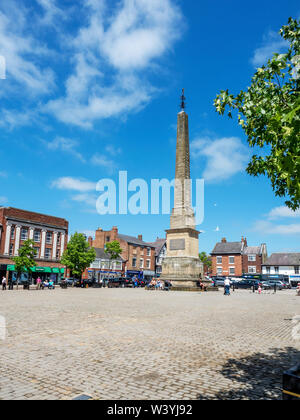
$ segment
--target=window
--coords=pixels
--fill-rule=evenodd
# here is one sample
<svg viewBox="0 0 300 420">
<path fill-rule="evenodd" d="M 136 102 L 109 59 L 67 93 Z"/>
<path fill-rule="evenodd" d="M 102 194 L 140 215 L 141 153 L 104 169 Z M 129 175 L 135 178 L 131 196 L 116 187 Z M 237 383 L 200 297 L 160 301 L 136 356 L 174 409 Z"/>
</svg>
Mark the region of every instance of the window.
<svg viewBox="0 0 300 420">
<path fill-rule="evenodd" d="M 275 273 L 278 274 L 279 272 L 279 267 L 274 267 Z"/>
<path fill-rule="evenodd" d="M 109 262 L 107 261 L 103 261 L 101 264 L 101 268 L 104 269 L 109 269 Z"/>
<path fill-rule="evenodd" d="M 222 257 L 217 257 L 217 264 L 222 264 Z"/>
<path fill-rule="evenodd" d="M 137 264 L 137 260 L 138 259 L 134 258 L 132 260 L 132 267 L 134 267 L 135 268 Z"/>
<path fill-rule="evenodd" d="M 229 264 L 231 265 L 235 264 L 235 257 L 229 257 Z"/>
<path fill-rule="evenodd" d="M 39 243 L 41 238 L 41 231 L 37 230 L 34 230 L 34 242 L 35 242 Z"/>
<path fill-rule="evenodd" d="M 46 235 L 46 242 L 47 244 L 51 244 L 52 242 L 52 236 L 53 236 L 52 232 L 47 232 Z"/>
<path fill-rule="evenodd" d="M 60 251 L 58 248 L 56 251 L 56 259 L 59 260 L 60 258 Z"/>
<path fill-rule="evenodd" d="M 40 248 L 38 247 L 34 247 L 35 253 L 35 258 L 39 258 L 40 254 Z"/>
<path fill-rule="evenodd" d="M 13 255 L 14 245 L 15 244 L 10 244 L 9 251 L 9 255 Z"/>
<path fill-rule="evenodd" d="M 249 266 L 248 269 L 248 273 L 255 274 L 256 274 L 257 271 L 256 266 Z"/>
<path fill-rule="evenodd" d="M 60 245 L 61 239 L 61 233 L 58 233 L 57 238 L 57 245 Z"/>
<path fill-rule="evenodd" d="M 110 236 L 106 236 L 106 242 L 110 242 Z"/>
<path fill-rule="evenodd" d="M 45 259 L 51 259 L 51 249 L 50 248 L 46 248 L 45 251 Z"/>
<path fill-rule="evenodd" d="M 21 231 L 21 241 L 26 241 L 28 238 L 28 229 L 24 228 L 22 228 Z"/>
<path fill-rule="evenodd" d="M 15 226 L 11 226 L 11 239 L 13 240 L 15 236 Z"/>
<path fill-rule="evenodd" d="M 217 273 L 218 275 L 222 275 L 223 271 L 222 268 L 217 268 Z"/>
<path fill-rule="evenodd" d="M 295 266 L 294 268 L 295 272 L 295 274 L 299 275 L 299 266 Z"/>
<path fill-rule="evenodd" d="M 143 255 L 144 255 L 144 248 L 140 248 L 140 254 Z"/>
<path fill-rule="evenodd" d="M 120 262 L 115 262 L 114 265 L 114 269 L 117 270 L 122 270 L 122 263 Z"/>
<path fill-rule="evenodd" d="M 157 273 L 162 273 L 162 268 L 163 267 L 159 266 L 157 268 Z M 149 268 L 151 267 L 146 267 Z"/>
<path fill-rule="evenodd" d="M 140 259 L 140 268 L 144 268 L 144 260 L 142 259 Z"/>
<path fill-rule="evenodd" d="M 248 257 L 248 261 L 251 262 L 255 262 L 256 260 L 256 255 L 249 255 Z"/>
<path fill-rule="evenodd" d="M 151 248 L 147 248 L 147 255 L 148 257 L 151 256 Z"/>
<path fill-rule="evenodd" d="M 267 274 L 270 274 L 270 267 L 266 267 Z"/>
<path fill-rule="evenodd" d="M 146 262 L 146 268 L 149 269 L 151 268 L 151 261 L 148 259 Z"/>
<path fill-rule="evenodd" d="M 229 270 L 229 274 L 231 275 L 235 275 L 235 268 L 234 267 L 230 267 Z"/>
</svg>

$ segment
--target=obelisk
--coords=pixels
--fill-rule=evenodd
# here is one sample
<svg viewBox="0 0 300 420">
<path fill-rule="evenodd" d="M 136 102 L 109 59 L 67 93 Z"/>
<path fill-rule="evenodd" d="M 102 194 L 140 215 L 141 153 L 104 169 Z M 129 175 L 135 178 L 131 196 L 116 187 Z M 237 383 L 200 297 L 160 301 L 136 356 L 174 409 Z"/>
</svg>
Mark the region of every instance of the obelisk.
<svg viewBox="0 0 300 420">
<path fill-rule="evenodd" d="M 174 290 L 197 290 L 201 273 L 202 275 L 203 266 L 199 258 L 199 232 L 196 228 L 195 223 L 195 217 L 191 202 L 190 156 L 188 116 L 185 110 L 185 98 L 183 89 L 181 100 L 181 110 L 178 115 L 177 130 L 176 174 L 175 177 L 174 208 L 171 215 L 170 229 L 166 231 L 167 233 L 167 255 L 163 263 L 161 280 L 167 281 L 171 281 Z"/>
</svg>

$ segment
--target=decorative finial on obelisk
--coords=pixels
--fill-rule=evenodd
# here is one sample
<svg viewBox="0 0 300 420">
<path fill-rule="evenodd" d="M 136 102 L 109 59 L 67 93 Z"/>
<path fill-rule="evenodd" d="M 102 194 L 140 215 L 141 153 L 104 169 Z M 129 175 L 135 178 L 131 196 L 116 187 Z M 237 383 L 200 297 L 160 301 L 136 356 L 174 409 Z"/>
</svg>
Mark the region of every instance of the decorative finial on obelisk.
<svg viewBox="0 0 300 420">
<path fill-rule="evenodd" d="M 181 111 L 185 111 L 186 107 L 186 102 L 185 104 L 186 99 L 184 93 L 184 89 L 182 89 L 181 102 L 180 107 Z"/>
</svg>

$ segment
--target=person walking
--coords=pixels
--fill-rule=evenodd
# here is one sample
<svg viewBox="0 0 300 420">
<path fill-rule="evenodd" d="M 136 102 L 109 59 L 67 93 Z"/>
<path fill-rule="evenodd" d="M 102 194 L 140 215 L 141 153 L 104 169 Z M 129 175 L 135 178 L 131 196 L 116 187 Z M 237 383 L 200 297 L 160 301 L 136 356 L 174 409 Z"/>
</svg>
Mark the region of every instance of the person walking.
<svg viewBox="0 0 300 420">
<path fill-rule="evenodd" d="M 6 286 L 7 282 L 6 281 L 6 277 L 3 276 L 2 281 L 2 289 L 3 291 L 6 290 Z"/>
<path fill-rule="evenodd" d="M 231 286 L 229 278 L 227 277 L 224 282 L 225 294 L 227 296 L 231 295 L 230 294 L 230 286 Z"/>
<path fill-rule="evenodd" d="M 40 277 L 38 277 L 37 280 L 37 290 L 40 290 L 41 288 L 41 284 L 42 282 Z"/>
<path fill-rule="evenodd" d="M 14 280 L 10 279 L 8 281 L 8 290 L 14 290 L 14 286 L 13 281 Z"/>
</svg>

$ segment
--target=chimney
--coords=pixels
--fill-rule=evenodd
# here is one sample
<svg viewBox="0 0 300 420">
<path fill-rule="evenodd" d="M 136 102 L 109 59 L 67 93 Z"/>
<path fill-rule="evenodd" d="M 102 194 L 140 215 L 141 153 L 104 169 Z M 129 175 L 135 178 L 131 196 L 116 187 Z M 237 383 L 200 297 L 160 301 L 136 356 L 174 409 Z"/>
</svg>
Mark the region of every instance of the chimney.
<svg viewBox="0 0 300 420">
<path fill-rule="evenodd" d="M 90 247 L 94 246 L 93 245 L 93 239 L 90 235 L 90 237 L 88 237 L 88 242 Z"/>
<path fill-rule="evenodd" d="M 222 243 L 227 243 L 227 242 L 226 238 L 222 238 Z"/>
<path fill-rule="evenodd" d="M 143 236 L 142 235 L 138 235 L 138 238 L 141 242 L 143 240 Z"/>
</svg>

